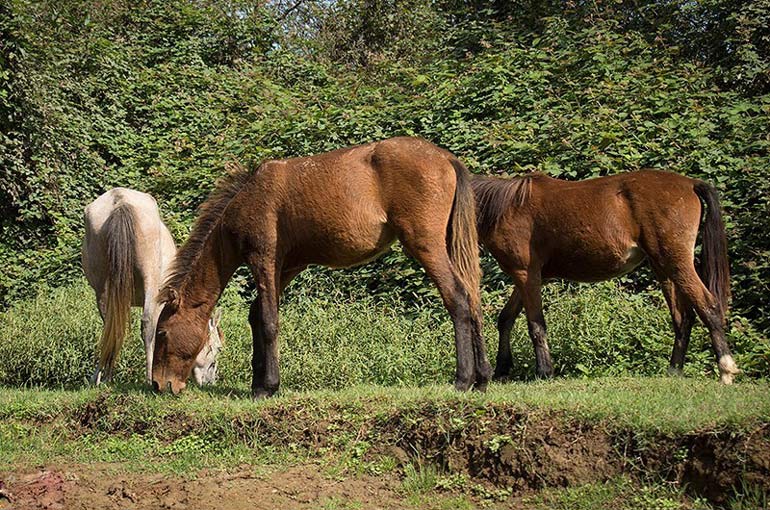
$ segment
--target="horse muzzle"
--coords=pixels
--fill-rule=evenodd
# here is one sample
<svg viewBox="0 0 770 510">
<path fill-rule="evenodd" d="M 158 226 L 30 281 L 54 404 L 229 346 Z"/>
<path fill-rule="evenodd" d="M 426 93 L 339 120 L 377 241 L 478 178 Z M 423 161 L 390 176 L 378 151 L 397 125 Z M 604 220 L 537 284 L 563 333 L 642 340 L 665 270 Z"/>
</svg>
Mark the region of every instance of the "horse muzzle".
<svg viewBox="0 0 770 510">
<path fill-rule="evenodd" d="M 173 395 L 177 395 L 186 388 L 186 382 L 166 378 L 156 379 L 154 377 L 152 384 L 154 391 L 158 393 L 163 393 L 168 389 Z"/>
</svg>

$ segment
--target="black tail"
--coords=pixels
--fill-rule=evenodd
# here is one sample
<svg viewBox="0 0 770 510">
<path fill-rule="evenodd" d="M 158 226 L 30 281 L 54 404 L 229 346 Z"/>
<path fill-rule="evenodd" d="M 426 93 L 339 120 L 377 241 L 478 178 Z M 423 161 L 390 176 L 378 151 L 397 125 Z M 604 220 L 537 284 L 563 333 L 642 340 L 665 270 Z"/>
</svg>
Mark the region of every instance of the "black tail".
<svg viewBox="0 0 770 510">
<path fill-rule="evenodd" d="M 697 181 L 693 189 L 706 207 L 704 224 L 702 229 L 703 245 L 702 250 L 701 275 L 705 282 L 708 289 L 715 297 L 724 315 L 727 311 L 730 294 L 730 276 L 726 234 L 717 192 L 713 186 L 703 181 Z"/>
</svg>

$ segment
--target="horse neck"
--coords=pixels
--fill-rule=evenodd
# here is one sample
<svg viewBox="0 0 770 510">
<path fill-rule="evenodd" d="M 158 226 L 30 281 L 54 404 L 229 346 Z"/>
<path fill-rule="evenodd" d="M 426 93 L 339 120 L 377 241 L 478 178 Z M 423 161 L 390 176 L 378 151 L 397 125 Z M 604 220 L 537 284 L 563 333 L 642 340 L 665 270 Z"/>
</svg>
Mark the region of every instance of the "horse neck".
<svg viewBox="0 0 770 510">
<path fill-rule="evenodd" d="M 221 228 L 217 227 L 208 237 L 204 244 L 202 251 L 190 270 L 188 279 L 183 292 L 185 302 L 199 310 L 201 314 L 208 318 L 213 310 L 221 294 L 237 268 L 242 264 L 243 260 L 235 243 L 229 236 L 223 235 Z"/>
</svg>

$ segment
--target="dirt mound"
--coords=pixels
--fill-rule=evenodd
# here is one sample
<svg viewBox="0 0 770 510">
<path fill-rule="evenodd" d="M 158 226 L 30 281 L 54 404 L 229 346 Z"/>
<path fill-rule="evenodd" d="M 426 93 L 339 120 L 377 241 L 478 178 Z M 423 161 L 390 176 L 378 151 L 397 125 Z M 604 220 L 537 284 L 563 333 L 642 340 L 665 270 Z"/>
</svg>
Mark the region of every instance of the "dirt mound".
<svg viewBox="0 0 770 510">
<path fill-rule="evenodd" d="M 516 492 L 535 490 L 545 487 L 562 487 L 609 479 L 622 471 L 622 464 L 613 452 L 612 437 L 600 427 L 573 422 L 559 415 L 519 413 L 497 414 L 494 420 L 473 420 L 469 422 L 459 417 L 449 421 L 449 428 L 442 427 L 437 416 L 429 414 L 418 420 L 404 420 L 402 416 L 395 416 L 385 429 L 398 438 L 398 447 L 414 456 L 431 460 L 450 472 L 459 472 L 509 488 Z"/>
<path fill-rule="evenodd" d="M 705 497 L 715 503 L 724 503 L 735 490 L 751 487 L 770 492 L 770 425 L 765 424 L 752 431 L 741 434 L 723 431 L 697 433 L 678 437 L 661 437 L 641 442 L 636 438 L 628 438 L 625 445 L 626 450 L 636 454 L 645 472 L 653 472 L 665 479 L 675 481 L 687 487 L 690 492 Z"/>
<path fill-rule="evenodd" d="M 395 408 L 384 409 L 375 402 L 318 406 L 317 402 L 298 399 L 209 423 L 192 414 L 177 410 L 152 418 L 146 412 L 120 413 L 126 405 L 140 405 L 123 395 L 110 397 L 77 409 L 73 420 L 82 433 L 96 430 L 113 434 L 149 434 L 164 441 L 173 441 L 191 434 L 204 438 L 226 437 L 250 447 L 282 448 L 289 444 L 312 455 L 321 450 L 333 455 L 359 449 L 367 460 L 383 455 L 395 458 L 398 464 L 426 462 L 438 466 L 443 472 L 467 475 L 477 482 L 504 487 L 516 495 L 548 487 L 563 487 L 603 481 L 625 473 L 641 479 L 650 475 L 677 482 L 691 493 L 720 504 L 746 484 L 770 492 L 770 424 L 758 425 L 755 430 L 707 430 L 676 436 L 616 428 L 611 422 L 584 420 L 560 411 L 529 409 L 498 403 L 476 404 L 460 401 L 417 401 Z"/>
</svg>

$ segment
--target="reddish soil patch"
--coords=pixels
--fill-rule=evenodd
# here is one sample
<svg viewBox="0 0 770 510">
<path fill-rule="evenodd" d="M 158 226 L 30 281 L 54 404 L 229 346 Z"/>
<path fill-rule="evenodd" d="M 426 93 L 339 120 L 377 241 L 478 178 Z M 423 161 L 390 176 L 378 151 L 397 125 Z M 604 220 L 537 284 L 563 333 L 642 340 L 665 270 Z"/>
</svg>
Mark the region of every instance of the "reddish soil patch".
<svg viewBox="0 0 770 510">
<path fill-rule="evenodd" d="M 45 470 L 10 478 L 6 487 L 4 482 L 0 497 L 0 509 L 13 508 L 32 510 L 64 510 L 65 506 L 64 499 L 64 480 L 59 472 Z"/>
<path fill-rule="evenodd" d="M 95 508 L 132 509 L 146 508 L 176 510 L 194 509 L 271 510 L 277 509 L 296 510 L 327 508 L 400 509 L 414 509 L 399 491 L 400 481 L 393 476 L 377 477 L 366 476 L 341 479 L 325 476 L 318 465 L 302 465 L 263 474 L 247 468 L 232 472 L 202 472 L 195 478 L 185 478 L 174 475 L 126 473 L 109 464 L 57 466 L 54 470 L 4 476 L 13 499 L 10 505 L 7 500 L 0 499 L 0 509 L 90 510 Z M 433 501 L 426 502 L 424 508 L 440 508 L 445 498 L 431 494 Z"/>
</svg>

